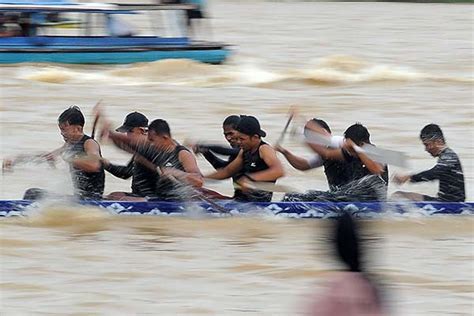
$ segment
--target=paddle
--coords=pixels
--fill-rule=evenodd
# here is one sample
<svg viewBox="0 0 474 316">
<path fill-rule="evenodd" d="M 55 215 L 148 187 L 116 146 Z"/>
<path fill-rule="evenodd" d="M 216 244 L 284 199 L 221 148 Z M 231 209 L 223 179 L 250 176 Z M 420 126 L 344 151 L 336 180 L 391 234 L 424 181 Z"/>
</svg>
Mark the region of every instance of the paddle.
<svg viewBox="0 0 474 316">
<path fill-rule="evenodd" d="M 366 144 L 361 147 L 355 146 L 354 148 L 356 152 L 363 153 L 367 155 L 372 160 L 380 163 L 406 167 L 408 159 L 405 153 L 391 150 L 385 149 L 368 144 Z M 327 137 L 316 132 L 311 131 L 307 130 L 305 133 L 305 141 L 313 144 L 327 146 L 331 146 L 331 140 Z"/>
<path fill-rule="evenodd" d="M 300 191 L 300 190 L 290 186 L 272 183 L 273 182 L 261 182 L 257 181 L 253 182 L 249 181 L 244 189 L 260 190 L 263 191 L 283 193 L 296 192 Z M 206 183 L 211 184 L 215 183 L 219 183 L 223 180 L 206 179 Z M 238 189 L 242 189 L 242 186 L 237 183 L 233 183 L 234 188 Z"/>
<path fill-rule="evenodd" d="M 150 161 L 144 157 L 128 146 L 127 147 L 128 151 L 135 155 L 135 161 L 138 162 L 147 168 L 154 172 L 156 172 L 160 175 L 168 178 L 172 181 L 176 183 L 180 181 L 173 176 L 168 175 L 164 175 L 160 168 Z M 230 210 L 220 205 L 213 201 L 202 193 L 197 189 L 193 187 L 190 187 L 193 191 L 197 198 L 203 201 L 208 203 L 216 210 L 221 213 L 230 213 Z M 74 159 L 82 161 L 87 160 L 97 160 L 97 157 L 82 157 Z"/>
<path fill-rule="evenodd" d="M 290 186 L 272 183 L 270 182 L 247 182 L 247 189 L 259 190 L 263 191 L 274 192 L 284 193 L 297 192 L 300 191 Z M 240 188 L 241 187 L 237 184 L 233 185 L 238 188 Z"/>
<path fill-rule="evenodd" d="M 275 146 L 280 145 L 280 144 L 283 140 L 286 133 L 288 129 L 290 124 L 294 117 L 296 112 L 293 107 L 290 107 L 289 114 L 289 116 L 283 130 L 282 131 L 280 135 L 275 144 Z"/>
<path fill-rule="evenodd" d="M 95 137 L 95 133 L 98 122 L 100 118 L 99 112 L 98 109 L 102 101 L 102 99 L 100 99 L 96 104 L 93 109 L 94 109 L 94 112 L 96 112 L 92 128 L 91 137 L 93 140 Z"/>
<path fill-rule="evenodd" d="M 13 166 L 21 164 L 32 163 L 39 164 L 47 162 L 50 166 L 50 167 L 54 168 L 55 166 L 53 158 L 59 155 L 64 151 L 64 147 L 61 147 L 49 153 L 41 154 L 34 154 L 36 155 L 29 154 L 19 155 L 12 159 L 4 159 L 2 163 L 2 173 L 9 171 L 13 171 Z"/>
<path fill-rule="evenodd" d="M 190 187 L 193 191 L 197 198 L 198 198 L 210 204 L 213 208 L 222 213 L 230 213 L 230 210 L 229 210 L 213 201 L 213 200 L 209 198 L 195 188 L 194 187 Z M 150 161 L 135 151 L 134 150 L 135 160 L 149 169 L 156 172 L 160 175 L 164 175 L 163 174 L 160 168 Z M 173 176 L 167 175 L 165 176 L 175 183 L 178 182 L 183 182 Z"/>
</svg>

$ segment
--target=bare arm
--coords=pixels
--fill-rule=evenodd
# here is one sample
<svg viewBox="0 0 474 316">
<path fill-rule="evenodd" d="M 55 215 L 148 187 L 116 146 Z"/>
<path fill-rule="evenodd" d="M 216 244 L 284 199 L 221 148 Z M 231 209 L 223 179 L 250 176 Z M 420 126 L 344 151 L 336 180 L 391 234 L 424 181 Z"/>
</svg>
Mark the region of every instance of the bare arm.
<svg viewBox="0 0 474 316">
<path fill-rule="evenodd" d="M 307 143 L 310 148 L 324 159 L 329 160 L 337 160 L 344 161 L 345 159 L 341 149 L 339 148 L 328 148 L 324 146 L 311 143 Z"/>
<path fill-rule="evenodd" d="M 276 147 L 275 145 L 275 150 L 283 154 L 284 156 L 290 164 L 290 165 L 294 167 L 295 169 L 304 171 L 307 170 L 311 169 L 311 167 L 308 160 L 302 157 L 297 156 L 292 153 L 279 145 L 277 145 Z"/>
<path fill-rule="evenodd" d="M 185 171 L 184 172 L 180 170 L 174 169 L 172 174 L 181 181 L 185 181 L 189 183 L 195 187 L 202 187 L 203 183 L 203 179 L 195 158 L 191 153 L 185 150 L 181 150 L 179 153 L 178 158 L 183 167 Z"/>
<path fill-rule="evenodd" d="M 345 144 L 344 142 L 343 148 L 345 148 L 347 152 L 354 156 L 357 156 L 369 171 L 373 174 L 381 175 L 384 171 L 384 167 L 383 165 L 376 162 L 369 158 L 365 153 L 360 150 L 356 150 L 359 149 L 354 142 L 350 139 L 346 139 Z"/>
<path fill-rule="evenodd" d="M 237 158 L 230 163 L 225 167 L 221 169 L 219 169 L 214 172 L 210 174 L 205 176 L 205 178 L 211 179 L 220 180 L 226 179 L 231 177 L 237 173 L 242 169 L 243 159 L 243 151 L 241 150 L 238 155 Z"/>
<path fill-rule="evenodd" d="M 265 162 L 269 168 L 265 170 L 256 172 L 249 175 L 254 181 L 275 181 L 279 178 L 284 176 L 284 170 L 282 165 L 276 154 L 275 150 L 271 146 L 267 145 L 264 145 L 259 147 L 260 156 Z"/>
<path fill-rule="evenodd" d="M 101 169 L 101 163 L 100 148 L 98 144 L 95 140 L 89 138 L 84 144 L 84 148 L 86 155 L 90 158 L 96 158 L 94 159 L 82 159 L 74 160 L 72 163 L 75 168 L 80 169 L 86 172 L 99 172 Z"/>
<path fill-rule="evenodd" d="M 145 143 L 145 141 L 138 141 L 134 139 L 129 138 L 126 134 L 109 131 L 108 138 L 110 138 L 117 147 L 125 151 L 134 154 L 137 150 L 137 146 L 138 148 L 140 144 Z"/>
</svg>

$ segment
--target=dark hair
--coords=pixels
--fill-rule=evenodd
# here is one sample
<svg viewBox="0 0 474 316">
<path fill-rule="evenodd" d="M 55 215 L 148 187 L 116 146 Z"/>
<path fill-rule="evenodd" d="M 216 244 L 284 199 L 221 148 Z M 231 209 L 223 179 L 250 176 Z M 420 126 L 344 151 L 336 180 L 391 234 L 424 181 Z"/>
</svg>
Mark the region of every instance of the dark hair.
<svg viewBox="0 0 474 316">
<path fill-rule="evenodd" d="M 331 133 L 331 130 L 329 126 L 324 120 L 316 118 L 312 118 L 314 119 L 311 119 L 311 121 L 317 124 L 323 128 L 328 132 Z"/>
<path fill-rule="evenodd" d="M 160 135 L 164 135 L 171 136 L 170 128 L 168 123 L 165 120 L 161 119 L 157 119 L 153 121 L 152 121 L 148 127 L 149 132 L 150 131 L 154 131 L 156 134 Z"/>
<path fill-rule="evenodd" d="M 63 112 L 61 114 L 58 118 L 58 123 L 60 124 L 64 124 L 66 123 L 70 125 L 78 125 L 83 127 L 85 123 L 85 119 L 79 107 L 75 106 L 71 106 Z"/>
<path fill-rule="evenodd" d="M 442 131 L 440 127 L 436 124 L 429 124 L 424 127 L 423 128 L 420 133 L 420 138 L 422 141 L 433 140 L 441 140 L 445 143 L 445 139 Z"/>
<path fill-rule="evenodd" d="M 352 125 L 348 128 L 346 130 L 344 133 L 344 137 L 350 139 L 355 143 L 360 146 L 362 143 L 370 143 L 370 136 L 369 132 L 366 127 L 359 123 L 357 123 Z"/>
<path fill-rule="evenodd" d="M 360 242 L 356 224 L 350 214 L 344 211 L 337 219 L 336 227 L 335 232 L 335 241 L 336 245 L 337 253 L 343 263 L 347 265 L 350 271 L 355 272 L 361 272 L 361 268 L 360 259 L 361 255 Z"/>
<path fill-rule="evenodd" d="M 227 117 L 226 118 L 223 122 L 223 127 L 225 126 L 229 126 L 234 129 L 236 128 L 240 121 L 240 116 L 236 115 L 232 115 Z"/>
</svg>

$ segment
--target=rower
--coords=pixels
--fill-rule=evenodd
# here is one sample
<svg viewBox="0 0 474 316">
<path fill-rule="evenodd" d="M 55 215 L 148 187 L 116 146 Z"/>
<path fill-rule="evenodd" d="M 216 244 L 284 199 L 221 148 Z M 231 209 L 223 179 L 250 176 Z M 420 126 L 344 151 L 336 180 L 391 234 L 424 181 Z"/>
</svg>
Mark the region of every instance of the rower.
<svg viewBox="0 0 474 316">
<path fill-rule="evenodd" d="M 345 184 L 348 182 L 348 177 L 345 172 L 346 170 L 342 162 L 334 160 L 328 160 L 324 159 L 318 154 L 313 155 L 310 159 L 303 158 L 295 155 L 280 145 L 276 145 L 274 149 L 281 153 L 282 153 L 287 160 L 295 169 L 304 171 L 324 166 L 324 170 L 328 182 L 329 188 L 332 191 Z M 332 136 L 330 126 L 322 119 L 313 118 L 306 123 L 304 128 L 305 132 L 309 130 L 318 132 L 330 138 L 332 145 L 329 147 L 336 148 L 340 148 L 344 142 L 344 138 L 341 136 Z"/>
<path fill-rule="evenodd" d="M 157 174 L 136 160 L 135 154 L 126 166 L 113 164 L 108 159 L 101 159 L 105 170 L 117 177 L 123 179 L 128 179 L 132 176 L 131 192 L 112 192 L 105 198 L 112 200 L 135 200 L 136 197 L 140 197 L 153 196 L 156 190 Z M 138 112 L 132 112 L 127 115 L 122 126 L 118 127 L 116 131 L 121 133 L 125 133 L 130 138 L 145 142 L 147 141 L 148 120 L 146 116 Z"/>
<path fill-rule="evenodd" d="M 54 151 L 56 155 L 62 152 L 62 156 L 69 164 L 70 171 L 74 187 L 74 195 L 81 199 L 85 199 L 98 200 L 102 199 L 104 188 L 105 176 L 103 168 L 100 162 L 101 155 L 100 146 L 94 139 L 89 136 L 84 134 L 83 129 L 85 123 L 85 119 L 80 109 L 76 106 L 71 106 L 60 115 L 58 119 L 58 124 L 60 131 L 65 143 L 61 149 Z M 47 195 L 47 191 L 33 187 L 25 192 L 24 199 L 37 199 Z M 52 154 L 48 159 L 54 159 Z"/>
<path fill-rule="evenodd" d="M 211 179 L 223 180 L 231 177 L 235 177 L 240 188 L 235 191 L 234 199 L 238 201 L 257 202 L 269 202 L 272 198 L 272 192 L 249 189 L 252 181 L 265 182 L 275 182 L 285 174 L 281 163 L 277 157 L 275 150 L 261 139 L 267 135 L 261 128 L 259 122 L 255 117 L 242 115 L 239 123 L 236 129 L 239 132 L 238 143 L 241 149 L 236 158 L 225 167 L 204 177 Z"/>
<path fill-rule="evenodd" d="M 240 116 L 236 115 L 232 115 L 227 117 L 224 121 L 222 126 L 224 135 L 231 147 L 227 147 L 216 145 L 210 145 L 201 143 L 197 143 L 192 145 L 193 151 L 197 154 L 201 153 L 208 162 L 216 169 L 224 168 L 226 166 L 236 158 L 240 150 L 238 143 L 238 131 L 236 130 L 237 126 L 240 121 Z M 217 155 L 227 156 L 229 158 L 225 160 L 218 157 Z"/>
<path fill-rule="evenodd" d="M 358 123 L 350 126 L 344 133 L 345 140 L 342 148 L 334 149 L 312 143 L 307 144 L 325 160 L 335 160 L 343 162 L 346 169 L 345 172 L 348 177 L 348 183 L 333 191 L 326 192 L 320 191 L 310 191 L 304 196 L 310 201 L 378 201 L 386 199 L 388 180 L 388 171 L 387 166 L 384 166 L 372 160 L 364 153 L 356 150 L 357 147 L 361 147 L 365 144 L 370 144 L 370 134 L 366 127 Z M 293 196 L 293 194 L 286 194 L 283 201 L 301 201 L 299 196 Z"/>
<path fill-rule="evenodd" d="M 465 201 L 465 187 L 462 167 L 458 155 L 452 149 L 447 146 L 442 130 L 437 124 L 428 124 L 420 131 L 420 138 L 427 152 L 434 157 L 438 157 L 438 161 L 434 167 L 428 170 L 414 174 L 408 175 L 394 175 L 394 181 L 400 185 L 408 181 L 413 183 L 437 180 L 439 180 L 439 188 L 437 197 L 430 196 L 412 192 L 406 192 L 398 191 L 394 193 L 392 197 L 399 198 L 403 198 L 416 201 L 432 201 L 455 202 L 461 202 Z"/>
<path fill-rule="evenodd" d="M 157 119 L 152 121 L 148 128 L 148 141 L 135 139 L 119 133 L 107 131 L 106 134 L 120 148 L 134 154 L 141 163 L 158 167 L 160 175 L 157 175 L 157 181 L 154 194 L 151 198 L 158 200 L 182 200 L 189 197 L 184 194 L 180 194 L 179 189 L 189 185 L 199 189 L 203 183 L 201 174 L 194 156 L 191 152 L 172 138 L 170 128 L 167 122 L 161 119 Z"/>
</svg>

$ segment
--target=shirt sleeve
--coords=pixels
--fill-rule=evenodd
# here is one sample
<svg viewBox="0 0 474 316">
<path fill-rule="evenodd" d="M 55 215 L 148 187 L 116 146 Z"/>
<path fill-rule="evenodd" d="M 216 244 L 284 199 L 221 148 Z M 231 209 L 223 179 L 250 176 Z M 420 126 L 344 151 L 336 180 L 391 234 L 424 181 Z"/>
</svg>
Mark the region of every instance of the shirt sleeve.
<svg viewBox="0 0 474 316">
<path fill-rule="evenodd" d="M 133 158 L 126 166 L 111 164 L 111 163 L 107 166 L 103 168 L 113 175 L 119 178 L 126 179 L 130 178 L 133 174 Z"/>
<path fill-rule="evenodd" d="M 447 167 L 445 164 L 438 162 L 433 168 L 413 175 L 410 178 L 410 182 L 420 182 L 436 180 L 441 178 L 442 176 L 447 174 Z"/>
<path fill-rule="evenodd" d="M 216 154 L 227 156 L 237 155 L 239 153 L 240 149 L 241 148 L 235 148 L 222 146 L 216 145 L 208 145 L 204 147 Z"/>
<path fill-rule="evenodd" d="M 204 158 L 216 169 L 220 169 L 226 167 L 229 163 L 229 161 L 227 160 L 222 159 L 218 157 L 213 153 L 210 151 L 207 151 L 203 152 L 203 154 Z"/>
</svg>

